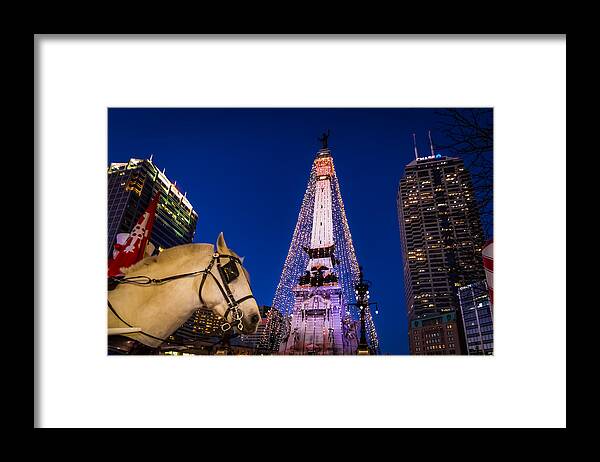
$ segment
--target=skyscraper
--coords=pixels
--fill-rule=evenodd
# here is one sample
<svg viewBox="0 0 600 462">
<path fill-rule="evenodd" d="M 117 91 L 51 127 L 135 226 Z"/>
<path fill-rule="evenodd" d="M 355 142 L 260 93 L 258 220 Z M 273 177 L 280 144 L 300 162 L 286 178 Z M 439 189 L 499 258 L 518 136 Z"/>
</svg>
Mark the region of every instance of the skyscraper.
<svg viewBox="0 0 600 462">
<path fill-rule="evenodd" d="M 173 247 L 177 245 L 191 243 L 194 237 L 198 216 L 185 194 L 180 192 L 175 182 L 171 182 L 153 163 L 151 159 L 132 159 L 127 162 L 110 164 L 108 171 L 108 252 L 109 256 L 117 240 L 117 234 L 130 232 L 135 222 L 144 211 L 155 193 L 160 191 L 160 199 L 158 204 L 156 218 L 150 240 L 156 249 Z"/>
<path fill-rule="evenodd" d="M 198 216 L 186 196 L 178 190 L 176 183 L 172 183 L 153 163 L 151 159 L 138 159 L 132 158 L 128 162 L 116 163 L 111 163 L 107 171 L 108 193 L 108 230 L 107 249 L 109 257 L 120 233 L 126 234 L 130 232 L 138 219 L 145 211 L 155 193 L 160 193 L 160 197 L 157 205 L 156 216 L 150 239 L 157 253 L 161 249 L 192 242 L 195 232 Z M 109 354 L 119 354 L 123 352 L 116 337 L 109 337 Z"/>
<path fill-rule="evenodd" d="M 484 276 L 481 253 L 483 241 L 483 234 L 471 179 L 461 159 L 433 153 L 426 157 L 419 157 L 415 149 L 415 159 L 406 166 L 404 175 L 399 184 L 397 203 L 402 248 L 406 303 L 409 321 L 409 334 L 411 354 L 429 354 L 434 350 L 415 349 L 415 343 L 411 337 L 417 335 L 424 324 L 437 323 L 441 325 L 456 323 L 459 328 L 459 348 L 449 346 L 456 343 L 456 338 L 452 343 L 444 336 L 444 347 L 438 349 L 446 354 L 462 354 L 465 346 L 461 320 L 453 318 L 461 316 L 457 292 L 459 287 L 482 280 Z M 443 316 L 447 313 L 454 313 L 453 317 Z M 426 319 L 427 321 L 413 323 L 413 321 Z"/>
<path fill-rule="evenodd" d="M 493 354 L 493 317 L 488 287 L 485 281 L 482 281 L 459 288 L 459 298 L 468 355 L 474 355 Z"/>
<path fill-rule="evenodd" d="M 360 329 L 358 310 L 352 309 L 349 304 L 355 301 L 354 286 L 359 280 L 359 270 L 330 149 L 327 145 L 328 134 L 321 138 L 323 145 L 316 155 L 292 240 L 273 302 L 273 307 L 284 316 L 279 354 L 290 355 L 340 355 L 356 354 Z M 371 313 L 367 306 L 366 317 L 367 337 L 373 349 L 378 350 L 378 340 Z M 268 322 L 265 337 L 273 332 Z"/>
</svg>

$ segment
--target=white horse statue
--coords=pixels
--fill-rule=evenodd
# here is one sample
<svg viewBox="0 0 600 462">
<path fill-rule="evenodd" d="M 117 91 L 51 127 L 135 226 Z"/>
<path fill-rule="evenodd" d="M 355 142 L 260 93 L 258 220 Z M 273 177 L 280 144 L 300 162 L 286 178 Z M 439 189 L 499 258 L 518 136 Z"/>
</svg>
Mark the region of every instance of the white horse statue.
<svg viewBox="0 0 600 462">
<path fill-rule="evenodd" d="M 227 330 L 233 326 L 245 334 L 256 332 L 261 316 L 250 287 L 249 274 L 241 264 L 243 260 L 227 247 L 222 232 L 218 236 L 216 253 L 212 244 L 187 244 L 166 249 L 156 256 L 148 257 L 129 267 L 120 269 L 124 275 L 115 289 L 108 292 L 108 334 L 126 336 L 152 348 L 158 347 L 202 305 L 210 309 L 223 320 L 223 329 Z"/>
</svg>

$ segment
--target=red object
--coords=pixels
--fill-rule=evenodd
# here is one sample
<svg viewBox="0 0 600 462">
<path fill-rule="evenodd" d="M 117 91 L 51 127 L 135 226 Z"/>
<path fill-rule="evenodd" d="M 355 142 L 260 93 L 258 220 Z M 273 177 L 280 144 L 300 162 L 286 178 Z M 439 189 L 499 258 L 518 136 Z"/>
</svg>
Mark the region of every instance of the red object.
<svg viewBox="0 0 600 462">
<path fill-rule="evenodd" d="M 490 239 L 484 246 L 482 251 L 484 270 L 485 270 L 486 280 L 489 291 L 490 301 L 493 306 L 493 243 Z"/>
<path fill-rule="evenodd" d="M 119 252 L 109 261 L 108 268 L 108 276 L 117 276 L 122 274 L 121 269 L 132 265 L 143 259 L 146 246 L 152 231 L 153 225 L 155 218 L 158 201 L 160 195 L 158 192 L 152 199 L 143 215 L 139 218 L 137 223 L 124 244 L 115 245 L 115 249 Z"/>
</svg>

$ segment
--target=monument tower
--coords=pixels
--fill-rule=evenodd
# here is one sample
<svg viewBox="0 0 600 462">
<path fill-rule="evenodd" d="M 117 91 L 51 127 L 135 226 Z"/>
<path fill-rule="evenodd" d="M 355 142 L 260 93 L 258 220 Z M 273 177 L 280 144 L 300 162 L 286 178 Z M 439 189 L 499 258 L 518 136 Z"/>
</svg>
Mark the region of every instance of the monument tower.
<svg viewBox="0 0 600 462">
<path fill-rule="evenodd" d="M 319 139 L 322 145 L 315 157 L 293 237 L 272 305 L 285 317 L 284 328 L 280 330 L 279 348 L 274 353 L 285 355 L 357 355 L 361 325 L 358 311 L 351 306 L 355 301 L 354 285 L 358 282 L 360 272 L 343 204 L 331 153 L 328 144 L 329 131 Z M 372 348 L 378 351 L 378 339 L 370 312 L 367 307 L 365 314 L 366 336 Z"/>
</svg>

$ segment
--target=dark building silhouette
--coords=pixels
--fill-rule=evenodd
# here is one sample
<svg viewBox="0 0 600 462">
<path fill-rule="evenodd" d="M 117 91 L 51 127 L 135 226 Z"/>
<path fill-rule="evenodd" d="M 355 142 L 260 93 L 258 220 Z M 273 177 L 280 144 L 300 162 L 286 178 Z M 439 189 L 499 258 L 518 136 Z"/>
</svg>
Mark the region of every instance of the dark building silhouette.
<svg viewBox="0 0 600 462">
<path fill-rule="evenodd" d="M 458 355 L 463 353 L 460 343 L 459 325 L 457 322 L 456 312 L 452 311 L 447 313 L 426 315 L 416 319 L 411 320 L 409 326 L 409 345 L 411 354 L 420 355 Z"/>
<path fill-rule="evenodd" d="M 266 346 L 260 345 L 264 335 L 268 316 L 272 308 L 268 306 L 259 306 L 261 321 L 255 333 L 251 334 L 234 334 L 228 340 L 224 338 L 225 334 L 221 327 L 223 319 L 215 315 L 211 310 L 203 308 L 198 310 L 178 329 L 172 334 L 169 340 L 174 344 L 163 347 L 163 354 L 182 354 L 207 355 L 220 354 L 226 350 L 226 354 L 243 355 L 272 354 L 272 350 Z"/>
</svg>

